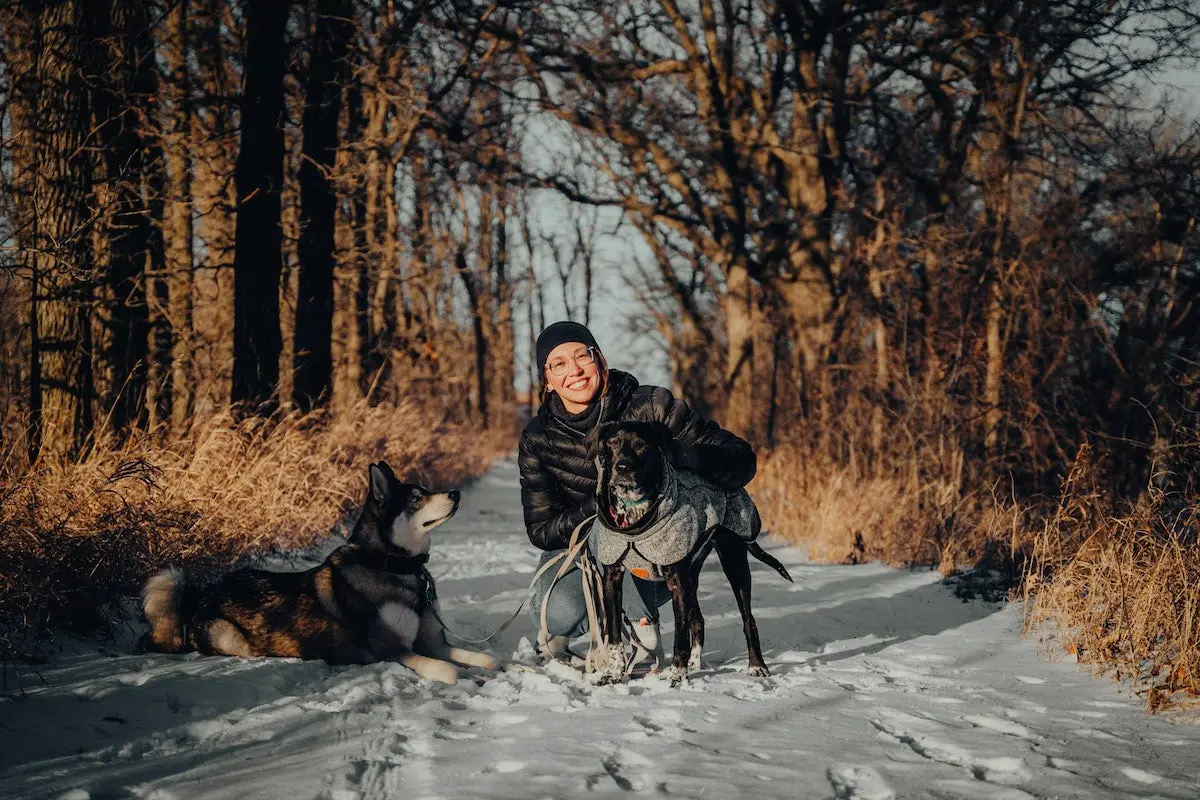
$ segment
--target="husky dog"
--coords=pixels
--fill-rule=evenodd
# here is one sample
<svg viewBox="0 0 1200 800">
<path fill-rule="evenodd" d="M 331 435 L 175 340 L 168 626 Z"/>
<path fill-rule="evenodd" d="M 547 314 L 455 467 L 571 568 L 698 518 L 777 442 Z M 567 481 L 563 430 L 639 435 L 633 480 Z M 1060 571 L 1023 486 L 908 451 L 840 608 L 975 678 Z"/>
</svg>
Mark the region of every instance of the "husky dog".
<svg viewBox="0 0 1200 800">
<path fill-rule="evenodd" d="M 597 557 L 603 568 L 603 593 L 604 625 L 613 664 L 601 680 L 620 680 L 623 676 L 625 651 L 620 642 L 621 585 L 625 569 L 642 579 L 665 580 L 672 596 L 675 624 L 675 638 L 671 672 L 673 686 L 685 679 L 689 667 L 699 667 L 704 639 L 704 621 L 697 599 L 697 581 L 705 559 L 715 547 L 741 613 L 748 650 L 749 672 L 757 677 L 768 675 L 751 606 L 751 579 L 747 555 L 753 555 L 791 582 L 787 569 L 756 542 L 762 526 L 756 507 L 744 488 L 730 493 L 707 482 L 693 472 L 677 469 L 677 446 L 669 429 L 659 422 L 607 422 L 594 432 L 591 446 L 597 465 Z"/>
<path fill-rule="evenodd" d="M 151 627 L 143 642 L 144 649 L 172 653 L 195 651 L 208 655 L 293 657 L 324 660 L 332 664 L 360 664 L 388 660 L 399 661 L 426 678 L 454 684 L 459 672 L 451 662 L 493 670 L 497 664 L 490 655 L 447 646 L 433 582 L 426 566 L 432 530 L 453 516 L 458 508 L 460 492 L 433 493 L 418 485 L 400 482 L 385 462 L 370 465 L 368 498 L 346 544 L 333 551 L 321 565 L 303 572 L 233 571 L 207 587 L 188 586 L 180 569 L 167 569 L 149 578 L 142 591 L 142 610 Z"/>
</svg>

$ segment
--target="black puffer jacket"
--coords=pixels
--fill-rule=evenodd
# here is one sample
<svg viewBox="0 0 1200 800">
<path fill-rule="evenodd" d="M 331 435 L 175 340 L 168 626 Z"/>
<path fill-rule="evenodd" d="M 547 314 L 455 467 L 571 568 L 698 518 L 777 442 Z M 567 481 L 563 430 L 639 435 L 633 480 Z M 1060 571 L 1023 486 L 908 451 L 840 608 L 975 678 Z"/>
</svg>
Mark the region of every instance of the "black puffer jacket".
<svg viewBox="0 0 1200 800">
<path fill-rule="evenodd" d="M 633 376 L 617 370 L 609 370 L 609 392 L 601 402 L 599 412 L 571 417 L 554 394 L 525 428 L 520 441 L 519 463 L 525 524 L 531 544 L 546 551 L 565 548 L 575 527 L 595 512 L 596 467 L 589 457 L 585 438 L 595 424 L 611 421 L 656 421 L 664 423 L 676 438 L 695 447 L 700 462 L 699 473 L 706 479 L 730 491 L 743 487 L 753 478 L 756 470 L 756 457 L 748 443 L 692 411 L 685 402 L 675 399 L 669 390 L 655 386 L 640 386 Z"/>
</svg>

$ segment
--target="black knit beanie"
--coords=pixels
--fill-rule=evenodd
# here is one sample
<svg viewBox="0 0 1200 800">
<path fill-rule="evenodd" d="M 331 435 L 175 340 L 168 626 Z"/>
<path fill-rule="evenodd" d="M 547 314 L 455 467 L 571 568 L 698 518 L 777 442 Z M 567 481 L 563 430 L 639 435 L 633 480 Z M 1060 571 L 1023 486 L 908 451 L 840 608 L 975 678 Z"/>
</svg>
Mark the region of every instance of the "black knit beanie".
<svg viewBox="0 0 1200 800">
<path fill-rule="evenodd" d="M 590 331 L 582 324 L 571 321 L 559 321 L 547 326 L 539 335 L 536 342 L 536 355 L 539 368 L 544 368 L 550 353 L 558 346 L 565 343 L 577 342 L 599 350 L 598 344 Z"/>
</svg>

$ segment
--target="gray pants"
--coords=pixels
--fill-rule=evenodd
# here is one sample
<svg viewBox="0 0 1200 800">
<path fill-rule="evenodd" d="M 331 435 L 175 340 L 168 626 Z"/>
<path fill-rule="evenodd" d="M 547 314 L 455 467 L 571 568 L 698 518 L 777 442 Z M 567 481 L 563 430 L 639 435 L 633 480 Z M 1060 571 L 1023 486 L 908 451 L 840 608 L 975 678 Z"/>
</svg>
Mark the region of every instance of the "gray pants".
<svg viewBox="0 0 1200 800">
<path fill-rule="evenodd" d="M 550 636 L 567 636 L 573 638 L 588 632 L 588 620 L 581 572 L 573 565 L 554 587 L 547 606 L 547 627 Z M 637 578 L 627 571 L 622 584 L 622 606 L 629 619 L 636 621 L 643 617 L 657 622 L 661 607 L 670 601 L 671 595 L 664 581 L 650 581 Z M 540 628 L 540 617 L 543 598 L 550 587 L 558 570 L 555 566 L 545 572 L 534 587 L 533 603 L 530 607 L 536 629 Z M 538 563 L 538 568 L 563 551 L 544 551 Z M 595 556 L 595 539 L 590 536 L 589 548 Z"/>
</svg>

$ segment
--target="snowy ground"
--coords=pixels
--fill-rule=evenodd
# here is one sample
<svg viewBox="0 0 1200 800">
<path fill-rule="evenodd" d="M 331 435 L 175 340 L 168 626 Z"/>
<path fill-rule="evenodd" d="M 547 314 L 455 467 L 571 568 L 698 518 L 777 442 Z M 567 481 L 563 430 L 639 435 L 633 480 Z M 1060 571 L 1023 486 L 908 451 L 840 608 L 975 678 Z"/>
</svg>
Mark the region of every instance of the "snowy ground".
<svg viewBox="0 0 1200 800">
<path fill-rule="evenodd" d="M 1035 643 L 1019 638 L 1017 609 L 958 601 L 931 572 L 894 571 L 877 565 L 831 566 L 806 564 L 798 550 L 771 544 L 796 578 L 793 586 L 756 563 L 754 604 L 772 677 L 760 681 L 747 676 L 740 618 L 714 557 L 700 584 L 708 629 L 708 668 L 677 691 L 656 675 L 616 687 L 592 687 L 564 665 L 464 676 L 454 687 L 423 682 L 398 664 L 334 668 L 315 662 L 134 655 L 124 646 L 73 645 L 55 657 L 24 701 L 0 701 L 0 798 L 123 798 L 552 798 L 626 794 L 724 798 L 1197 798 L 1200 794 L 1200 727 L 1152 717 L 1110 681 L 1092 680 L 1072 663 L 1039 660 Z M 448 622 L 465 635 L 482 635 L 497 626 L 520 601 L 536 556 L 522 534 L 515 464 L 505 461 L 467 491 L 458 517 L 438 531 L 432 562 Z M 503 660 L 532 663 L 525 620 L 511 627 L 491 650 Z"/>
</svg>

